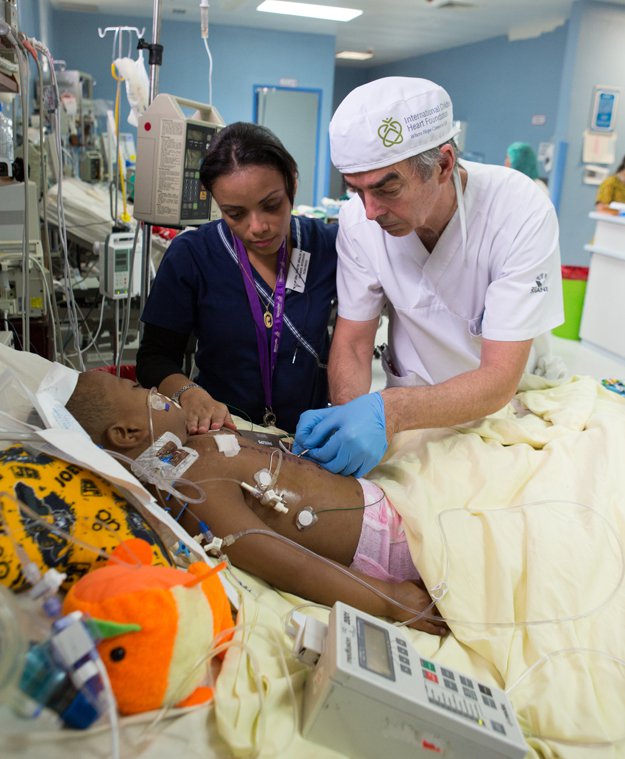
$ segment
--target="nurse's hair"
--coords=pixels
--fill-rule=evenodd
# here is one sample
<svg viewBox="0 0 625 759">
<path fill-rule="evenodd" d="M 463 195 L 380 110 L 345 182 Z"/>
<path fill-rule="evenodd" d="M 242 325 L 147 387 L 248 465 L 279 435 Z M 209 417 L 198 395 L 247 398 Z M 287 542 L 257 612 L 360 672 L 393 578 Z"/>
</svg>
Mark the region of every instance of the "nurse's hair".
<svg viewBox="0 0 625 759">
<path fill-rule="evenodd" d="M 284 178 L 287 195 L 292 206 L 294 202 L 298 171 L 296 162 L 275 134 L 263 126 L 246 122 L 236 122 L 220 130 L 212 139 L 205 157 L 200 168 L 200 178 L 205 189 L 211 192 L 213 184 L 221 177 L 248 166 L 267 166 L 276 169 Z"/>
<path fill-rule="evenodd" d="M 432 176 L 435 166 L 440 164 L 444 160 L 441 155 L 440 149 L 443 145 L 448 144 L 453 148 L 454 157 L 456 163 L 458 159 L 458 148 L 453 138 L 438 146 L 413 156 L 408 159 L 414 173 L 417 174 L 422 181 L 427 181 Z"/>
</svg>

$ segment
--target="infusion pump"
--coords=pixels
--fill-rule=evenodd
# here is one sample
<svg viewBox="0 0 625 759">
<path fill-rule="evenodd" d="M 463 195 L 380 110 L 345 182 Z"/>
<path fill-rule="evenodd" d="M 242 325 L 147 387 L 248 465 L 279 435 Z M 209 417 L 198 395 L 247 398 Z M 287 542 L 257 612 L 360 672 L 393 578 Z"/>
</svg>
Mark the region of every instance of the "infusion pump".
<svg viewBox="0 0 625 759">
<path fill-rule="evenodd" d="M 309 673 L 304 694 L 302 732 L 305 737 L 346 755 L 360 759 L 435 757 L 450 759 L 522 759 L 528 750 L 511 705 L 505 693 L 499 689 L 422 657 L 410 644 L 403 629 L 337 602 L 331 611 L 325 644 L 315 669 Z"/>
<path fill-rule="evenodd" d="M 129 289 L 131 297 L 140 294 L 141 260 L 142 239 L 140 234 L 135 244 L 135 233 L 131 232 L 109 233 L 104 244 L 98 243 L 94 244 L 94 251 L 98 253 L 101 276 L 100 281 L 100 293 L 114 300 L 125 299 L 129 297 Z M 134 260 L 132 285 L 130 279 L 131 265 Z"/>
<path fill-rule="evenodd" d="M 199 175 L 200 166 L 212 138 L 225 124 L 219 113 L 214 107 L 168 94 L 161 93 L 157 95 L 140 118 L 137 129 L 137 145 L 134 198 L 134 217 L 139 220 L 164 226 L 197 226 L 219 217 L 219 212 L 210 195 L 201 185 Z M 183 111 L 183 106 L 196 110 L 189 118 Z"/>
</svg>

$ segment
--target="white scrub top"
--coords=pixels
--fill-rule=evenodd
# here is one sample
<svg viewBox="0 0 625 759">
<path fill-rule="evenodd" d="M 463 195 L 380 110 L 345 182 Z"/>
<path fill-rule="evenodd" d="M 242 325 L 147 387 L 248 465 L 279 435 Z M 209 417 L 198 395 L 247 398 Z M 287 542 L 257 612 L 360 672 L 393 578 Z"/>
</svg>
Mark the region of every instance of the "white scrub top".
<svg viewBox="0 0 625 759">
<path fill-rule="evenodd" d="M 558 224 L 553 204 L 526 175 L 511 169 L 462 161 L 468 175 L 464 196 L 467 225 L 467 243 L 464 251 L 458 210 L 454 215 L 430 254 L 415 233 L 393 238 L 374 221 L 367 220 L 362 202 L 356 197 L 342 207 L 339 218 L 337 290 L 339 316 L 362 322 L 377 317 L 387 303 L 389 318 L 388 385 L 433 385 L 479 366 L 482 338 L 497 341 L 522 341 L 534 338 L 564 322 Z"/>
</svg>

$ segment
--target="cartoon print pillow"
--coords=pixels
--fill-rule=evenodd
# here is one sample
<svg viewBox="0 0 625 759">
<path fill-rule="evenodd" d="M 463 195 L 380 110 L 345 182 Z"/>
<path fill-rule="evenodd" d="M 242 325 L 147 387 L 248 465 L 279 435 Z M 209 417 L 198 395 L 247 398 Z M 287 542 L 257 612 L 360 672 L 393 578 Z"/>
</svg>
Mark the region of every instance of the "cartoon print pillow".
<svg viewBox="0 0 625 759">
<path fill-rule="evenodd" d="M 16 445 L 0 452 L 0 583 L 17 592 L 29 588 L 14 546 L 18 543 L 44 573 L 49 567 L 68 574 L 62 589 L 67 590 L 90 569 L 105 563 L 106 559 L 80 543 L 74 543 L 47 528 L 45 522 L 54 525 L 75 538 L 110 555 L 121 542 L 130 538 L 141 538 L 150 544 L 154 566 L 169 566 L 173 564 L 162 541 L 138 511 L 121 496 L 109 482 L 91 471 L 69 462 Z M 31 514 L 19 508 L 14 498 L 29 507 Z"/>
</svg>

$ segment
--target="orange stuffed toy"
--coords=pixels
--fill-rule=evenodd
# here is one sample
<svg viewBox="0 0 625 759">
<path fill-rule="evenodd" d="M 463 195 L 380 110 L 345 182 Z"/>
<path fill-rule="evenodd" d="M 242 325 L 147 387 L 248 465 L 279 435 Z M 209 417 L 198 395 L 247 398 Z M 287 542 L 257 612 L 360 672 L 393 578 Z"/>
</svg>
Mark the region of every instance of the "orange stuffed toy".
<svg viewBox="0 0 625 759">
<path fill-rule="evenodd" d="M 166 567 L 150 566 L 151 548 L 141 539 L 131 539 L 121 544 L 112 555 L 118 559 L 87 574 L 72 587 L 64 601 L 64 614 L 77 610 L 88 614 L 102 639 L 96 646 L 109 676 L 119 712 L 126 715 L 156 709 L 165 705 L 190 706 L 209 701 L 213 694 L 212 689 L 202 686 L 208 668 L 202 661 L 217 636 L 234 626 L 228 598 L 217 574 L 223 565 L 214 568 L 203 562 L 192 563 L 187 571 Z M 229 640 L 233 633 L 226 633 L 220 637 L 219 643 Z"/>
</svg>

